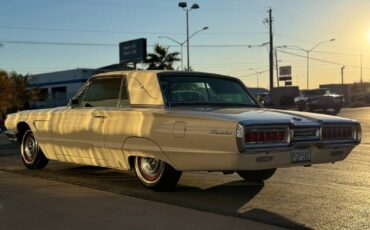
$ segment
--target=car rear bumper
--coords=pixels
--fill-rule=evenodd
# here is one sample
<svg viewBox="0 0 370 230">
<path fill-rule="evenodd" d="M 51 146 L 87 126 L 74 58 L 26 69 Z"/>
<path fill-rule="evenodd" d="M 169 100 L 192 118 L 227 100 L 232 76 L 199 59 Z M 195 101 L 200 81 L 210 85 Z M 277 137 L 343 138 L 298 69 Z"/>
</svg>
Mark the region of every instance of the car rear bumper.
<svg viewBox="0 0 370 230">
<path fill-rule="evenodd" d="M 329 163 L 344 160 L 355 146 L 351 146 L 335 147 L 330 147 L 319 149 L 318 147 L 314 146 L 307 147 L 311 156 L 311 160 L 303 162 L 292 162 L 292 153 L 293 149 L 287 149 L 279 151 L 267 152 L 266 151 L 246 153 L 201 153 L 197 154 L 193 153 L 192 154 L 168 153 L 167 154 L 174 166 L 177 170 L 186 171 L 226 171 L 249 170 L 253 170 L 288 167 L 299 166 L 309 166 L 314 164 Z"/>
</svg>

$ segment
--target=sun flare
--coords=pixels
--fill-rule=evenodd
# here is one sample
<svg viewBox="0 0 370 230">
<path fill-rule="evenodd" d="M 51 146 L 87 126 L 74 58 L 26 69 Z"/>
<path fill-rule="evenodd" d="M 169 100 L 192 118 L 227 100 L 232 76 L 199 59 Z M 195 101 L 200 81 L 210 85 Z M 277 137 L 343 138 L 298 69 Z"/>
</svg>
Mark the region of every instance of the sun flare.
<svg viewBox="0 0 370 230">
<path fill-rule="evenodd" d="M 370 43 L 370 29 L 367 34 L 367 38 L 369 43 Z"/>
</svg>

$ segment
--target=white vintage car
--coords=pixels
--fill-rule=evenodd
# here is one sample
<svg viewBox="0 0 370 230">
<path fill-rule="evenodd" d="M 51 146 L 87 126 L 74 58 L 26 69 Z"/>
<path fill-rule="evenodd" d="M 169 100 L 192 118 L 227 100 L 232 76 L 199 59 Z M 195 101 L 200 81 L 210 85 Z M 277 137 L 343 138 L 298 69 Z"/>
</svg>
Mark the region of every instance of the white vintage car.
<svg viewBox="0 0 370 230">
<path fill-rule="evenodd" d="M 11 140 L 18 142 L 21 146 L 21 155 L 25 166 L 30 169 L 40 169 L 46 166 L 49 160 L 55 160 L 80 164 L 100 166 L 124 170 L 134 169 L 139 180 L 146 186 L 157 190 L 170 188 L 176 185 L 183 171 L 221 171 L 226 173 L 235 172 L 247 181 L 262 181 L 272 176 L 278 167 L 306 166 L 343 160 L 361 140 L 361 128 L 359 123 L 350 119 L 310 113 L 263 108 L 248 91 L 242 82 L 236 78 L 207 73 L 168 71 L 128 71 L 106 73 L 93 76 L 75 95 L 67 106 L 49 109 L 24 111 L 8 115 L 6 120 L 7 134 Z"/>
</svg>

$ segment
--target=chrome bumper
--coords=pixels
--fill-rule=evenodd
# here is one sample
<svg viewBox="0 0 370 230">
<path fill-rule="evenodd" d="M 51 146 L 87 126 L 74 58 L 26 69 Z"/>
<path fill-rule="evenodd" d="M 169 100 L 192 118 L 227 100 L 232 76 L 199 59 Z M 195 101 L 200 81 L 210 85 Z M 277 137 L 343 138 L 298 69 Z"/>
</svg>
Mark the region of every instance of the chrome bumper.
<svg viewBox="0 0 370 230">
<path fill-rule="evenodd" d="M 7 139 L 11 142 L 18 143 L 18 139 L 15 133 L 8 130 L 7 130 L 3 133 L 9 138 Z"/>
</svg>

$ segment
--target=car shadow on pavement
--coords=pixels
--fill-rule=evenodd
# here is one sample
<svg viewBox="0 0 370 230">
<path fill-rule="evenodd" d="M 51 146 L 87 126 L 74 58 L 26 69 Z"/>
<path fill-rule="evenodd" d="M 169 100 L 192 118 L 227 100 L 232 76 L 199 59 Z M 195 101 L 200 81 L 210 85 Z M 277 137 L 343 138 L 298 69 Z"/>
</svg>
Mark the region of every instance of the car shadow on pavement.
<svg viewBox="0 0 370 230">
<path fill-rule="evenodd" d="M 242 214 L 242 217 L 247 219 L 265 223 L 267 224 L 276 225 L 287 228 L 292 229 L 313 229 L 308 227 L 291 220 L 278 214 L 262 209 L 256 208 L 254 208 Z"/>
<path fill-rule="evenodd" d="M 241 208 L 246 205 L 262 190 L 265 185 L 263 182 L 257 183 L 247 182 L 243 180 L 235 181 L 221 184 L 204 189 L 196 188 L 198 187 L 179 186 L 173 194 L 180 201 L 176 201 L 177 205 L 205 211 L 218 213 L 256 221 L 292 229 L 310 229 L 305 226 L 275 213 L 263 209 L 253 208 L 246 211 L 242 211 Z M 170 198 L 166 197 L 167 201 Z M 166 202 L 163 199 L 162 202 Z"/>
<path fill-rule="evenodd" d="M 197 186 L 193 184 L 191 179 L 181 180 L 179 185 L 173 191 L 167 192 L 155 192 L 142 186 L 132 172 L 124 172 L 105 168 L 89 166 L 78 166 L 56 162 L 52 162 L 46 169 L 37 171 L 21 170 L 13 171 L 20 174 L 30 175 L 41 178 L 55 180 L 63 182 L 97 189 L 118 194 L 160 202 L 208 212 L 212 212 L 256 221 L 294 229 L 307 229 L 304 225 L 297 223 L 278 214 L 261 209 L 257 207 L 246 211 L 240 211 L 241 208 L 246 205 L 264 188 L 265 183 L 253 183 L 242 180 L 222 181 L 222 176 L 220 173 L 220 181 L 218 175 L 208 176 L 208 173 L 201 174 L 197 183 L 201 183 L 203 186 Z M 212 183 L 204 186 L 202 179 L 206 179 L 212 176 Z"/>
</svg>

